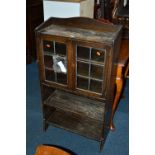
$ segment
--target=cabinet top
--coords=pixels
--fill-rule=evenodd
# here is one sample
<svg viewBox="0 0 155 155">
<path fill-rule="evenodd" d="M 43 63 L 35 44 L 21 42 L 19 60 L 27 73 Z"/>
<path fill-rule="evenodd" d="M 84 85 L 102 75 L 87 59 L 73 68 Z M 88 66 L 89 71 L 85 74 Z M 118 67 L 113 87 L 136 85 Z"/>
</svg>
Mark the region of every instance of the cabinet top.
<svg viewBox="0 0 155 155">
<path fill-rule="evenodd" d="M 118 36 L 119 35 L 122 28 L 122 26 L 118 25 L 114 25 L 105 23 L 89 18 L 82 17 L 66 18 L 55 18 L 51 17 L 35 29 L 37 33 L 39 33 L 47 35 L 52 35 L 61 36 L 69 38 L 83 40 L 97 42 L 104 42 L 112 44 L 113 42 Z"/>
</svg>

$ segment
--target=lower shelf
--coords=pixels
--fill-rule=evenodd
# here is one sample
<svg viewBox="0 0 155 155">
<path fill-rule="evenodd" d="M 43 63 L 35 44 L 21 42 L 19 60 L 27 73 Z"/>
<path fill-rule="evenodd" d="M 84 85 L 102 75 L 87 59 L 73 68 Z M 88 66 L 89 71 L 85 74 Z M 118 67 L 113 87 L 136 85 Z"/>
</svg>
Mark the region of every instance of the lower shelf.
<svg viewBox="0 0 155 155">
<path fill-rule="evenodd" d="M 45 123 L 48 124 L 55 125 L 53 126 L 59 127 L 84 136 L 92 139 L 100 141 L 103 137 L 102 133 L 103 129 L 103 118 L 105 110 L 105 103 L 101 102 L 76 95 L 62 91 L 58 90 L 57 90 L 47 98 L 48 99 L 44 101 L 43 107 Z"/>
<path fill-rule="evenodd" d="M 62 110 L 58 109 L 56 109 L 49 117 L 46 121 L 46 123 L 50 124 L 57 127 L 62 128 L 69 131 L 76 133 L 77 133 L 88 138 L 94 139 L 99 141 L 101 139 L 102 123 L 101 121 L 86 117 L 83 117 L 77 114 L 69 112 L 66 112 Z"/>
</svg>

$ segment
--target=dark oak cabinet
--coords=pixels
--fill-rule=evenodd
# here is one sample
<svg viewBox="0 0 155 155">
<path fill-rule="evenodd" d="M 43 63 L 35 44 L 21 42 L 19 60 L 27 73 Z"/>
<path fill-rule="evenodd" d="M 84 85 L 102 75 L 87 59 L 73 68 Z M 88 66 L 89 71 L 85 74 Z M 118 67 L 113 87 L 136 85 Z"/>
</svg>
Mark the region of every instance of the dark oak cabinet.
<svg viewBox="0 0 155 155">
<path fill-rule="evenodd" d="M 50 18 L 38 27 L 36 29 L 36 36 L 38 60 L 40 75 L 40 80 L 42 99 L 42 103 L 44 127 L 45 131 L 49 125 L 53 125 L 90 138 L 97 140 L 101 142 L 100 149 L 102 147 L 109 130 L 114 93 L 115 82 L 116 66 L 120 43 L 122 26 L 104 24 L 95 20 L 87 18 L 78 17 L 76 18 L 69 18 L 65 19 L 57 18 Z"/>
</svg>

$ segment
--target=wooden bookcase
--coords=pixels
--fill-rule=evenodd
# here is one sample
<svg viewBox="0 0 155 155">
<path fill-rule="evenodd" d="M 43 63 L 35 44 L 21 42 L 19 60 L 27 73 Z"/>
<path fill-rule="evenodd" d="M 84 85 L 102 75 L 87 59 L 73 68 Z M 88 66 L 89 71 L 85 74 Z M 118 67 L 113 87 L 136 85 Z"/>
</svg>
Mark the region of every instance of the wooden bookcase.
<svg viewBox="0 0 155 155">
<path fill-rule="evenodd" d="M 92 19 L 81 17 L 76 18 L 69 18 L 65 19 L 57 18 L 50 18 L 38 27 L 36 29 L 36 37 L 38 56 L 38 62 L 40 74 L 40 80 L 42 99 L 44 130 L 50 125 L 56 126 L 87 137 L 96 140 L 100 142 L 100 150 L 109 131 L 111 114 L 114 95 L 115 82 L 116 66 L 120 43 L 122 26 L 104 24 L 98 21 Z"/>
</svg>

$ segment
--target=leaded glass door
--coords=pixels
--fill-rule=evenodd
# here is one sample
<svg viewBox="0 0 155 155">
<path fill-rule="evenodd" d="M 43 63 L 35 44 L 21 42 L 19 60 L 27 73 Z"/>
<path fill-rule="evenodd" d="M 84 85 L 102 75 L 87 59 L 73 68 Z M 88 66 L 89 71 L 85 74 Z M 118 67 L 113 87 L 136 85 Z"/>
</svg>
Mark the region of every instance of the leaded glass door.
<svg viewBox="0 0 155 155">
<path fill-rule="evenodd" d="M 81 45 L 77 45 L 76 48 L 76 88 L 79 90 L 83 91 L 87 91 L 91 93 L 99 94 L 100 96 L 103 92 L 104 82 L 104 76 L 105 70 L 104 72 L 105 67 L 106 51 L 106 49 L 102 49 L 98 48 L 89 47 Z"/>
<path fill-rule="evenodd" d="M 67 45 L 64 43 L 56 41 L 50 40 L 43 40 L 43 54 L 44 60 L 45 76 L 45 80 L 48 82 L 52 82 L 63 85 L 67 85 Z"/>
</svg>

